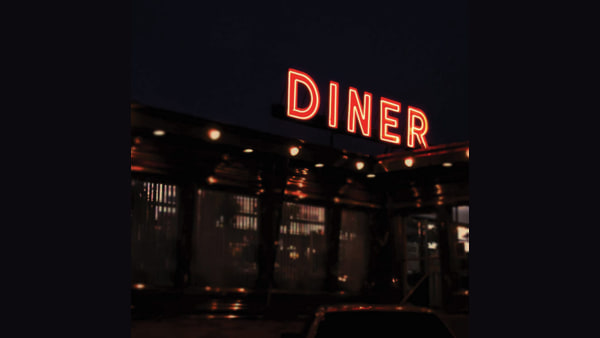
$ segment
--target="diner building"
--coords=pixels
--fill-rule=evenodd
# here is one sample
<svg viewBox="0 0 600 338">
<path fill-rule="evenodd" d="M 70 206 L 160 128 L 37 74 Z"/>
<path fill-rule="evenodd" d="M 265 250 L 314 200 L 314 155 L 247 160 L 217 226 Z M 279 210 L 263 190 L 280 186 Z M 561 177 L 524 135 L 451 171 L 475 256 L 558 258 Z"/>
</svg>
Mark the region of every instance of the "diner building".
<svg viewBox="0 0 600 338">
<path fill-rule="evenodd" d="M 415 304 L 458 311 L 465 309 L 458 296 L 468 294 L 469 214 L 469 142 L 463 142 L 371 155 L 266 133 L 136 104 L 131 105 L 131 231 L 132 309 L 143 308 L 150 296 L 181 300 L 190 299 L 184 307 L 195 310 L 219 310 L 218 304 L 198 300 L 228 294 L 233 298 L 257 296 L 265 307 L 279 295 L 322 295 L 345 299 L 374 299 L 382 301 L 408 301 Z"/>
</svg>

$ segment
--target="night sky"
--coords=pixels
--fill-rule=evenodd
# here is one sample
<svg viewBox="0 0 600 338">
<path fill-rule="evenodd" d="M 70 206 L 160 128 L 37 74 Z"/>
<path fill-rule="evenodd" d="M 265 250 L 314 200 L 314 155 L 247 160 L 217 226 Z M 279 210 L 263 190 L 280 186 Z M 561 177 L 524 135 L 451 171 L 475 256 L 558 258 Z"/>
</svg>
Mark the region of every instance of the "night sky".
<svg viewBox="0 0 600 338">
<path fill-rule="evenodd" d="M 423 109 L 429 120 L 428 142 L 430 146 L 468 140 L 468 10 L 466 1 L 414 1 L 398 4 L 390 1 L 381 3 L 373 1 L 311 4 L 303 1 L 255 2 L 187 2 L 183 5 L 170 1 L 134 0 L 132 36 L 132 101 L 225 123 L 243 126 L 270 133 L 300 138 L 315 143 L 330 144 L 330 133 L 326 130 L 276 118 L 271 115 L 271 105 L 285 103 L 287 69 L 293 68 L 306 72 L 317 82 L 321 96 L 319 115 L 327 113 L 328 83 L 332 80 L 340 83 L 340 115 L 344 115 L 348 86 L 356 87 L 361 95 L 366 91 L 373 94 L 373 115 L 378 117 L 380 96 L 399 101 L 403 108 L 397 118 L 404 119 L 408 105 Z M 333 142 L 334 147 L 375 154 L 383 152 L 385 147 L 375 136 L 369 141 L 363 137 L 336 135 Z"/>
</svg>

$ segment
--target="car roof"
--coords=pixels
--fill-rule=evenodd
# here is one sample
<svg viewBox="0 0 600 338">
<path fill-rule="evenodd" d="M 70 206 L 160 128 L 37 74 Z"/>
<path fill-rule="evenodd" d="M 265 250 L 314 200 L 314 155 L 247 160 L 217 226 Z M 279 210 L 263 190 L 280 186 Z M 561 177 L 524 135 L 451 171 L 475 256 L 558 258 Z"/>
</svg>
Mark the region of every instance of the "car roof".
<svg viewBox="0 0 600 338">
<path fill-rule="evenodd" d="M 324 305 L 319 307 L 316 313 L 322 313 L 322 314 L 334 312 L 345 312 L 368 311 L 391 311 L 406 312 L 429 313 L 433 313 L 433 310 L 428 308 L 410 305 L 402 304 L 380 304 L 358 303 L 346 303 L 342 304 L 338 304 Z"/>
</svg>

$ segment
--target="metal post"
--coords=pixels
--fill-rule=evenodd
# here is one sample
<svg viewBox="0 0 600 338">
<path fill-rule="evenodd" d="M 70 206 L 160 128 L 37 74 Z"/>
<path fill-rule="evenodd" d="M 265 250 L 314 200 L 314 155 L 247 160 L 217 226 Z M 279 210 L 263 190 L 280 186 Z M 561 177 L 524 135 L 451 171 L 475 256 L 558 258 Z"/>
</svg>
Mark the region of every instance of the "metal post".
<svg viewBox="0 0 600 338">
<path fill-rule="evenodd" d="M 451 265 L 451 252 L 452 244 L 450 234 L 453 232 L 448 228 L 451 224 L 451 213 L 446 209 L 448 208 L 444 206 L 437 208 L 436 212 L 439 223 L 439 233 L 440 241 L 439 239 L 440 255 L 440 264 L 442 287 L 442 308 L 448 310 L 451 304 L 451 295 L 453 282 L 452 277 L 450 263 Z"/>
</svg>

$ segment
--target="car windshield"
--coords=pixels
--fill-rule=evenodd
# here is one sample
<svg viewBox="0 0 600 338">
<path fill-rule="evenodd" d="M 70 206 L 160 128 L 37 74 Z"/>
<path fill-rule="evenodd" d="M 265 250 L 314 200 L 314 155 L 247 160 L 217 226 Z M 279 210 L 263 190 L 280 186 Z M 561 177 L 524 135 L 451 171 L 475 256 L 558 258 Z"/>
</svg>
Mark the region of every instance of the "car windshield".
<svg viewBox="0 0 600 338">
<path fill-rule="evenodd" d="M 397 312 L 369 311 L 358 311 L 356 312 L 334 312 L 326 314 L 324 318 L 319 324 L 316 337 L 318 338 L 333 337 L 366 337 L 373 338 L 382 337 L 431 338 L 437 337 L 452 338 L 452 335 L 438 317 L 429 313 L 418 313 L 395 311 Z"/>
</svg>

